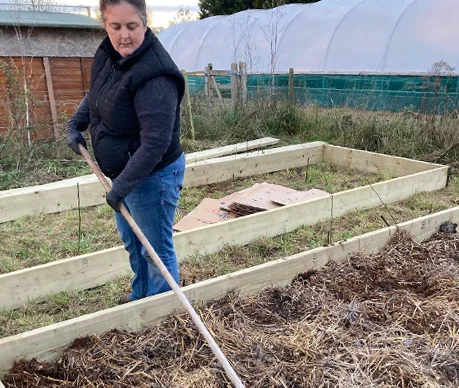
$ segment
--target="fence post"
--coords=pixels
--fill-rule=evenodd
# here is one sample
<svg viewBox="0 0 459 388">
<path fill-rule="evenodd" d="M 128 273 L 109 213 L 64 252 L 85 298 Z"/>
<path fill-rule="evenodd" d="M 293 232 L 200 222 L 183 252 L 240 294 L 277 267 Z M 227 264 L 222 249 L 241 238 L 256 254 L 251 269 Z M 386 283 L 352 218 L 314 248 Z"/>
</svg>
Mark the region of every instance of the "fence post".
<svg viewBox="0 0 459 388">
<path fill-rule="evenodd" d="M 47 87 L 50 108 L 52 117 L 54 133 L 54 136 L 57 141 L 60 137 L 60 133 L 57 120 L 58 121 L 56 104 L 53 85 L 52 81 L 52 77 L 49 59 L 48 57 L 43 57 L 43 62 Z"/>
<path fill-rule="evenodd" d="M 242 102 L 242 106 L 245 108 L 247 105 L 247 70 L 246 63 L 244 62 L 239 62 L 239 67 L 240 85 L 240 89 Z"/>
<path fill-rule="evenodd" d="M 212 65 L 210 62 L 207 67 L 205 69 L 205 94 L 208 98 L 208 102 L 209 106 L 211 106 L 211 102 L 213 95 L 213 88 L 211 76 Z"/>
<path fill-rule="evenodd" d="M 85 95 L 89 93 L 89 86 L 86 81 L 86 73 L 84 63 L 84 61 L 82 57 L 80 57 L 80 68 L 82 76 L 82 81 L 84 93 Z"/>
<path fill-rule="evenodd" d="M 294 85 L 294 69 L 290 67 L 289 72 L 288 93 L 289 104 L 293 105 L 295 104 Z"/>
<path fill-rule="evenodd" d="M 239 89 L 238 84 L 238 67 L 237 63 L 232 63 L 231 66 L 231 95 L 232 105 L 233 109 L 237 108 L 239 97 L 238 93 Z"/>
<path fill-rule="evenodd" d="M 187 73 L 185 70 L 181 70 L 184 78 L 185 84 L 185 92 L 188 110 L 188 113 L 190 121 L 190 129 L 191 139 L 195 141 L 195 133 L 193 120 L 191 104 L 191 100 L 190 96 L 188 83 L 187 78 Z"/>
</svg>

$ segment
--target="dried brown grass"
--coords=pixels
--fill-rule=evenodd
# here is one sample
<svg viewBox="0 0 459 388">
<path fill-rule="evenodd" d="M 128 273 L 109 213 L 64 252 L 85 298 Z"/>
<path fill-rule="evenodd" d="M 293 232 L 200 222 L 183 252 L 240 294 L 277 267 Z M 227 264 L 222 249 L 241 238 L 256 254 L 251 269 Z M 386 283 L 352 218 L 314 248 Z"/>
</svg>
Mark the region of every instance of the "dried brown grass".
<svg viewBox="0 0 459 388">
<path fill-rule="evenodd" d="M 456 234 L 439 234 L 426 243 L 416 243 L 405 233 L 399 232 L 380 253 L 367 257 L 356 255 L 343 263 L 332 263 L 321 270 L 301 274 L 286 288 L 270 288 L 259 294 L 246 297 L 231 295 L 198 308 L 203 320 L 216 339 L 247 387 L 459 387 L 459 256 L 458 251 L 459 239 Z M 137 334 L 114 330 L 100 337 L 96 336 L 79 339 L 54 363 L 41 364 L 36 361 L 18 363 L 4 381 L 7 387 L 187 387 L 213 388 L 230 386 L 220 366 L 186 314 L 171 317 L 160 325 Z"/>
</svg>

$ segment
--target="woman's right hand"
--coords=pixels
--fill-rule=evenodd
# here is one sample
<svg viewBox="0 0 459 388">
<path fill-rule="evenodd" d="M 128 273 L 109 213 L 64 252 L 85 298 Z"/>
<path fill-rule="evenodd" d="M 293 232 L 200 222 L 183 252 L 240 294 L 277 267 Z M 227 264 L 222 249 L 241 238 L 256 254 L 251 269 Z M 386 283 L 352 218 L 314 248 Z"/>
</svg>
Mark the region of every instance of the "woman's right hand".
<svg viewBox="0 0 459 388">
<path fill-rule="evenodd" d="M 79 149 L 79 144 L 83 145 L 87 150 L 87 148 L 86 141 L 84 137 L 81 132 L 74 130 L 68 132 L 67 139 L 67 143 L 69 146 L 76 154 L 81 155 L 81 153 Z"/>
</svg>

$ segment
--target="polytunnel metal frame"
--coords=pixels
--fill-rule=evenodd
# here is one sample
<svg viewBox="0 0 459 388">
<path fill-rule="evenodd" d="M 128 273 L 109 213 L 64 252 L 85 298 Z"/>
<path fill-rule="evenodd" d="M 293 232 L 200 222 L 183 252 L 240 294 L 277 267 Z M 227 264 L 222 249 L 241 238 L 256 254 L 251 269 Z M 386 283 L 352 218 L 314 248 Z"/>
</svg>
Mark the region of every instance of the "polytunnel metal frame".
<svg viewBox="0 0 459 388">
<path fill-rule="evenodd" d="M 248 70 L 247 87 L 249 99 L 273 93 L 280 99 L 287 99 L 289 91 L 287 75 L 291 68 L 295 75 L 293 85 L 296 103 L 305 105 L 312 104 L 325 107 L 343 107 L 374 110 L 412 111 L 430 114 L 457 112 L 459 108 L 459 78 L 454 66 L 459 64 L 459 48 L 453 44 L 459 40 L 459 33 L 453 16 L 459 12 L 459 3 L 455 0 L 387 0 L 381 3 L 370 0 L 323 0 L 317 3 L 284 5 L 270 10 L 247 10 L 228 16 L 218 16 L 174 26 L 160 33 L 158 37 L 181 68 L 187 71 L 191 95 L 200 94 L 204 88 L 203 70 L 211 62 L 214 69 L 229 69 L 232 63 L 245 62 Z M 262 24 L 279 13 L 283 15 L 275 22 L 276 48 L 271 45 Z M 264 43 L 251 52 L 250 44 L 256 45 L 264 39 Z M 231 80 L 221 77 L 219 83 L 228 85 Z M 288 47 L 290 41 L 301 43 L 299 47 Z M 412 45 L 414 52 L 407 49 Z M 436 45 L 426 44 L 435 41 Z"/>
<path fill-rule="evenodd" d="M 459 40 L 459 34 L 454 17 L 459 11 L 459 2 L 452 0 L 388 0 L 384 2 L 376 2 L 372 0 L 323 0 L 317 3 L 284 5 L 270 10 L 247 10 L 228 16 L 217 16 L 173 26 L 159 33 L 158 37 L 180 67 L 189 72 L 202 71 L 209 62 L 216 68 L 229 68 L 230 64 L 241 61 L 246 62 L 249 73 L 287 73 L 289 68 L 294 68 L 297 74 L 318 73 L 408 75 L 427 74 L 436 62 L 445 61 L 455 68 L 459 67 L 459 50 L 454 43 Z M 263 43 L 263 27 L 269 26 L 269 17 L 283 14 L 275 23 L 275 42 L 279 63 L 274 66 L 270 64 L 273 47 L 269 43 L 268 36 Z M 252 59 L 248 58 L 247 49 L 252 49 Z M 249 31 L 243 31 L 244 23 Z"/>
</svg>

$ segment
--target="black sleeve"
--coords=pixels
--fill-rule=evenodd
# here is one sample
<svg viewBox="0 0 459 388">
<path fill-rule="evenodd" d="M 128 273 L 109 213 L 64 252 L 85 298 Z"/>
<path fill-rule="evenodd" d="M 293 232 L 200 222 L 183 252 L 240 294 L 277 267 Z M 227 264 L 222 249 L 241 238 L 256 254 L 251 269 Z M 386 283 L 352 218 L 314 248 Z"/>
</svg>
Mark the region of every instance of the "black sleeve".
<svg viewBox="0 0 459 388">
<path fill-rule="evenodd" d="M 82 100 L 79 105 L 75 112 L 69 120 L 67 124 L 67 128 L 68 132 L 76 131 L 83 132 L 87 129 L 90 123 L 90 112 L 88 94 Z"/>
<path fill-rule="evenodd" d="M 144 85 L 136 94 L 134 101 L 136 111 L 140 125 L 140 146 L 129 161 L 123 171 L 116 179 L 112 188 L 117 195 L 124 198 L 133 190 L 140 181 L 146 178 L 160 161 L 170 145 L 176 116 L 177 103 L 179 98 L 176 83 L 172 78 L 166 76 L 162 76 L 153 79 Z"/>
</svg>

